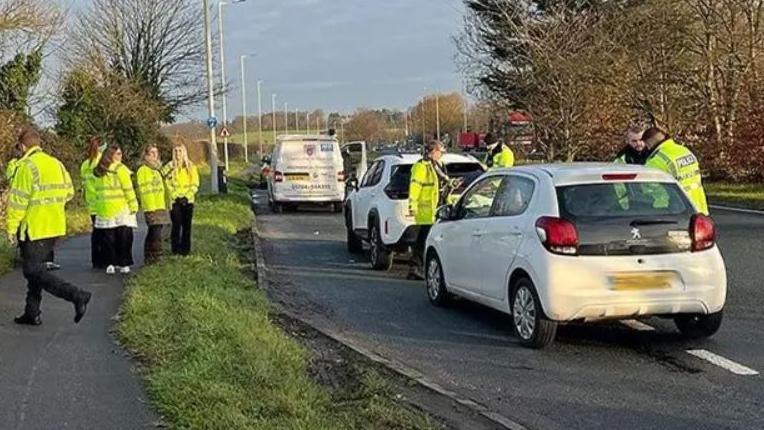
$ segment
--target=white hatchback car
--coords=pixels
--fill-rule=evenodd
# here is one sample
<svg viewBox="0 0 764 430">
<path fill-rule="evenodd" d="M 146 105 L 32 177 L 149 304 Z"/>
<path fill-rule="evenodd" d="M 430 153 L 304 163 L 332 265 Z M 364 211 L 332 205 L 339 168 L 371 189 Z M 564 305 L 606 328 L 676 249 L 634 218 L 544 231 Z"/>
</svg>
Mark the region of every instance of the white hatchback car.
<svg viewBox="0 0 764 430">
<path fill-rule="evenodd" d="M 606 164 L 568 164 L 531 166 L 495 170 L 476 180 L 455 205 L 438 208 L 438 221 L 428 236 L 425 273 L 428 297 L 433 304 L 443 304 L 453 293 L 512 315 L 515 332 L 526 346 L 539 348 L 553 342 L 558 323 L 655 316 L 672 318 L 680 331 L 688 337 L 709 337 L 720 328 L 726 297 L 727 282 L 724 262 L 715 242 L 715 226 L 710 218 L 698 213 L 674 179 L 662 172 L 638 166 Z"/>
<path fill-rule="evenodd" d="M 419 229 L 408 212 L 408 193 L 412 166 L 421 159 L 421 155 L 396 153 L 378 157 L 362 178 L 349 186 L 350 191 L 344 205 L 348 250 L 353 253 L 360 253 L 363 249 L 362 240 L 369 242 L 370 248 L 369 256 L 373 270 L 387 270 L 392 267 L 394 252 L 407 250 L 416 240 Z M 485 172 L 485 167 L 473 157 L 456 154 L 444 154 L 443 161 L 450 177 L 462 179 L 462 186 L 454 191 L 452 195 L 458 196 L 470 182 Z"/>
</svg>

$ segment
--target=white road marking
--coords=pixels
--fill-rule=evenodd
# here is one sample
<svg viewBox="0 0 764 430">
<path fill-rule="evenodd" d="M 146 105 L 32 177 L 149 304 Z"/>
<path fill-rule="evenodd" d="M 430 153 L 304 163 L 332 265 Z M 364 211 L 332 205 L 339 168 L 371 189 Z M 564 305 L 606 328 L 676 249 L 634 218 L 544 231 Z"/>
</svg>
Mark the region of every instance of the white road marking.
<svg viewBox="0 0 764 430">
<path fill-rule="evenodd" d="M 628 320 L 624 320 L 620 321 L 621 324 L 628 327 L 638 331 L 655 331 L 655 328 L 651 326 L 640 321 L 633 319 Z"/>
<path fill-rule="evenodd" d="M 709 205 L 709 207 L 713 209 L 717 209 L 727 211 L 759 215 L 764 215 L 764 211 L 749 209 L 739 208 L 720 205 Z"/>
<path fill-rule="evenodd" d="M 699 350 L 687 350 L 687 353 L 707 361 L 715 365 L 723 368 L 737 375 L 752 376 L 760 374 L 759 372 L 718 355 L 705 350 L 701 349 Z"/>
</svg>

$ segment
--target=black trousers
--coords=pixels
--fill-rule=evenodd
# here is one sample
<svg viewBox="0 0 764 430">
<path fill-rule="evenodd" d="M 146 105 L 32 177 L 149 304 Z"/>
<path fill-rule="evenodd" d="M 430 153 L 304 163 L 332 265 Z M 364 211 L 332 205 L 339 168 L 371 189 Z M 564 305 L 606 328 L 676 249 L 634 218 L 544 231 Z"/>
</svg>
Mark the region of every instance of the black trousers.
<svg viewBox="0 0 764 430">
<path fill-rule="evenodd" d="M 162 235 L 163 225 L 149 225 L 147 234 L 144 245 L 144 260 L 146 264 L 151 264 L 159 261 L 163 253 L 162 240 Z"/>
<path fill-rule="evenodd" d="M 411 263 L 412 269 L 416 268 L 423 269 L 424 265 L 424 254 L 426 243 L 427 238 L 432 227 L 432 225 L 419 225 L 419 230 L 416 241 L 412 249 L 412 258 Z"/>
<path fill-rule="evenodd" d="M 105 262 L 104 237 L 104 230 L 95 227 L 95 216 L 91 215 L 92 226 L 91 239 L 91 259 L 92 267 L 96 269 L 104 269 L 109 265 Z"/>
<path fill-rule="evenodd" d="M 190 203 L 183 203 L 177 200 L 173 204 L 170 212 L 172 225 L 171 238 L 171 245 L 172 253 L 178 255 L 189 255 L 191 250 L 191 231 L 194 205 Z"/>
<path fill-rule="evenodd" d="M 117 228 L 103 229 L 104 262 L 107 266 L 111 265 L 119 267 L 125 267 L 132 266 L 134 262 L 132 253 L 133 239 L 133 228 L 122 226 Z"/>
<path fill-rule="evenodd" d="M 23 274 L 28 283 L 25 312 L 28 316 L 34 317 L 39 316 L 43 290 L 55 296 L 73 303 L 80 293 L 80 289 L 47 271 L 45 265 L 55 245 L 55 239 L 44 239 L 33 241 L 27 240 L 20 242 L 19 246 L 23 263 Z"/>
</svg>

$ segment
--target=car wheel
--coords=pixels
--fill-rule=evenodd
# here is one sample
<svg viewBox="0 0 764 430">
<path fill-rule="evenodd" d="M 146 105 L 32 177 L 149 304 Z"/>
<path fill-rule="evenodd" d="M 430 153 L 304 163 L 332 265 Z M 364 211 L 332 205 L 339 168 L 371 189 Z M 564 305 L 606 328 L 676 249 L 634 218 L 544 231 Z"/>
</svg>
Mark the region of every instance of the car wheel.
<svg viewBox="0 0 764 430">
<path fill-rule="evenodd" d="M 540 349 L 545 347 L 552 343 L 555 337 L 557 328 L 557 324 L 545 317 L 533 283 L 528 278 L 522 278 L 512 287 L 511 304 L 514 330 L 523 345 L 531 348 Z"/>
<path fill-rule="evenodd" d="M 425 272 L 425 280 L 428 298 L 433 305 L 442 306 L 448 303 L 452 297 L 451 296 L 447 289 L 442 267 L 441 263 L 436 253 L 432 252 L 427 261 Z"/>
<path fill-rule="evenodd" d="M 675 325 L 685 337 L 694 339 L 711 337 L 718 331 L 721 326 L 723 318 L 723 311 L 706 315 L 682 315 L 674 318 Z"/>
<path fill-rule="evenodd" d="M 369 232 L 370 251 L 369 252 L 370 261 L 371 265 L 374 270 L 385 271 L 389 270 L 392 266 L 393 262 L 393 253 L 387 250 L 382 242 L 382 241 L 378 226 L 372 225 Z"/>
</svg>

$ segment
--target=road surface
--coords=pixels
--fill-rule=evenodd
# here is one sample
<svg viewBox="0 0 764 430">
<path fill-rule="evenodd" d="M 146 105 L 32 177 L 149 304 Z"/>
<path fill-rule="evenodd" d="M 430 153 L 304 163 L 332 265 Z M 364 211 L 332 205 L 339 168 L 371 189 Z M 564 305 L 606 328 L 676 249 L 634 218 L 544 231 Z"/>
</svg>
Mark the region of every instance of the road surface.
<svg viewBox="0 0 764 430">
<path fill-rule="evenodd" d="M 429 305 L 423 283 L 405 280 L 407 267 L 402 261 L 389 273 L 372 272 L 363 257 L 346 253 L 344 224 L 341 216 L 318 210 L 273 215 L 267 208 L 263 194 L 257 194 L 258 228 L 262 237 L 266 264 L 273 284 L 271 295 L 284 305 L 303 314 L 316 325 L 337 330 L 374 351 L 412 367 L 442 385 L 532 429 L 546 430 L 567 429 L 743 429 L 764 428 L 764 378 L 756 372 L 764 371 L 764 290 L 760 281 L 764 276 L 764 217 L 719 211 L 714 214 L 719 228 L 719 242 L 728 266 L 729 292 L 725 323 L 719 333 L 711 340 L 691 341 L 682 340 L 669 320 L 651 319 L 635 322 L 561 327 L 555 345 L 541 351 L 523 349 L 512 335 L 509 317 L 484 307 L 462 301 L 443 309 Z"/>
</svg>

